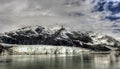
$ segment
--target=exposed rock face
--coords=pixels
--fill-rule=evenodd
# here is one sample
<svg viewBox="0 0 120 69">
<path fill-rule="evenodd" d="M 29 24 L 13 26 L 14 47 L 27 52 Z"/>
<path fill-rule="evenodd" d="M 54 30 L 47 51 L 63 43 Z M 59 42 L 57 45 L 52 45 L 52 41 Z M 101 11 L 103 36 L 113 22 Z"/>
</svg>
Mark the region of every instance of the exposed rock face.
<svg viewBox="0 0 120 69">
<path fill-rule="evenodd" d="M 70 31 L 67 29 L 63 27 L 58 27 L 60 26 L 52 28 L 48 29 L 50 28 L 45 28 L 41 26 L 27 26 L 29 27 L 24 27 L 15 31 L 5 32 L 7 33 L 1 34 L 0 38 L 0 42 L 2 43 L 9 44 L 13 44 L 30 45 L 37 45 L 41 44 L 46 45 L 57 45 L 61 46 L 59 45 L 66 46 L 73 46 L 85 48 L 97 51 L 107 51 L 111 50 L 115 48 L 119 48 L 120 44 L 120 42 L 109 36 L 96 33 L 90 32 L 85 32 L 83 33 L 79 31 Z"/>
<path fill-rule="evenodd" d="M 0 45 L 0 54 L 3 50 L 3 46 Z"/>
</svg>

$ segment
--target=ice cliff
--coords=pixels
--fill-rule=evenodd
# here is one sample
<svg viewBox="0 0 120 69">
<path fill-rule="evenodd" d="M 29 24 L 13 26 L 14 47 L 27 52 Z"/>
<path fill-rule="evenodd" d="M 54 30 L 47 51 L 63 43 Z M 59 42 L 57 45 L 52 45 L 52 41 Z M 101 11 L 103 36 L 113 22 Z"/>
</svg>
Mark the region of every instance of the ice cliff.
<svg viewBox="0 0 120 69">
<path fill-rule="evenodd" d="M 44 55 L 44 54 L 48 55 L 52 55 L 56 54 L 57 55 L 58 54 L 71 55 L 75 54 L 73 55 L 77 54 L 76 55 L 83 53 L 87 53 L 91 51 L 90 50 L 82 48 L 76 47 L 71 47 L 59 46 L 45 45 L 9 45 L 11 44 L 7 45 L 6 48 L 5 46 L 1 53 L 1 55 Z"/>
</svg>

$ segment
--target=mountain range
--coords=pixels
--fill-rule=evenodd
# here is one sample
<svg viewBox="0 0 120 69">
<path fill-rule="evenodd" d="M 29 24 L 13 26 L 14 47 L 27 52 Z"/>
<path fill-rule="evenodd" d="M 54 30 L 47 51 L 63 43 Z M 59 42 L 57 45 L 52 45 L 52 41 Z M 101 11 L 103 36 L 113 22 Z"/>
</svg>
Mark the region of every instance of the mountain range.
<svg viewBox="0 0 120 69">
<path fill-rule="evenodd" d="M 91 31 L 84 32 L 72 30 L 68 28 L 66 28 L 62 26 L 57 26 L 50 28 L 46 28 L 38 25 L 36 26 L 27 26 L 13 31 L 2 33 L 1 32 L 0 39 L 0 43 L 7 44 L 24 45 L 46 45 L 61 46 L 78 47 L 84 48 L 97 51 L 108 51 L 113 49 L 114 48 L 118 48 L 118 50 L 120 46 L 120 42 L 112 37 L 107 35 L 103 35 L 99 33 L 95 33 Z"/>
</svg>

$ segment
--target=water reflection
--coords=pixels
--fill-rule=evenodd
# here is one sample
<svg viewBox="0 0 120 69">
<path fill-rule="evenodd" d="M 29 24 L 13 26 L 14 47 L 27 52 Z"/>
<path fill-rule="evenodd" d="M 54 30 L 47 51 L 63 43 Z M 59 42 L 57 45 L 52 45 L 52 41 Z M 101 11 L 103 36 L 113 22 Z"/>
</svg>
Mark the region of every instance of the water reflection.
<svg viewBox="0 0 120 69">
<path fill-rule="evenodd" d="M 100 55 L 97 54 L 95 55 L 94 56 L 94 63 L 95 61 L 94 65 L 95 63 L 95 68 L 100 69 L 115 69 L 116 66 L 114 65 L 117 65 L 118 59 L 118 57 L 114 55 L 109 54 L 105 55 L 99 54 Z"/>
<path fill-rule="evenodd" d="M 120 68 L 119 63 L 120 65 L 120 57 L 117 55 L 113 53 L 109 54 L 82 54 L 78 56 L 72 56 L 68 55 L 70 56 L 61 55 L 57 56 L 58 55 L 48 55 L 44 56 L 46 55 L 36 56 L 38 55 L 34 56 L 32 55 L 30 56 L 31 55 L 25 56 L 1 56 L 0 59 L 0 69 L 118 69 Z"/>
</svg>

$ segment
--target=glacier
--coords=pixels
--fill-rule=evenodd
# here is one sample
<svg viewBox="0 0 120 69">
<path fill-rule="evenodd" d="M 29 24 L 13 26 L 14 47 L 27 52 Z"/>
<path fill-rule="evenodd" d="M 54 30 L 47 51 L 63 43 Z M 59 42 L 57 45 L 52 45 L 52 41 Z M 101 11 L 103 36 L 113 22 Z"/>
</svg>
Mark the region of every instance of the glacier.
<svg viewBox="0 0 120 69">
<path fill-rule="evenodd" d="M 64 55 L 62 54 L 67 55 L 76 55 L 74 54 L 78 55 L 82 53 L 90 53 L 88 52 L 92 51 L 84 48 L 74 47 L 60 46 L 45 45 L 12 45 L 8 44 L 6 45 L 5 43 L 5 45 L 7 49 L 4 49 L 1 53 L 1 55 L 46 55 L 44 54 L 49 55 L 56 55 L 60 54 Z"/>
</svg>

